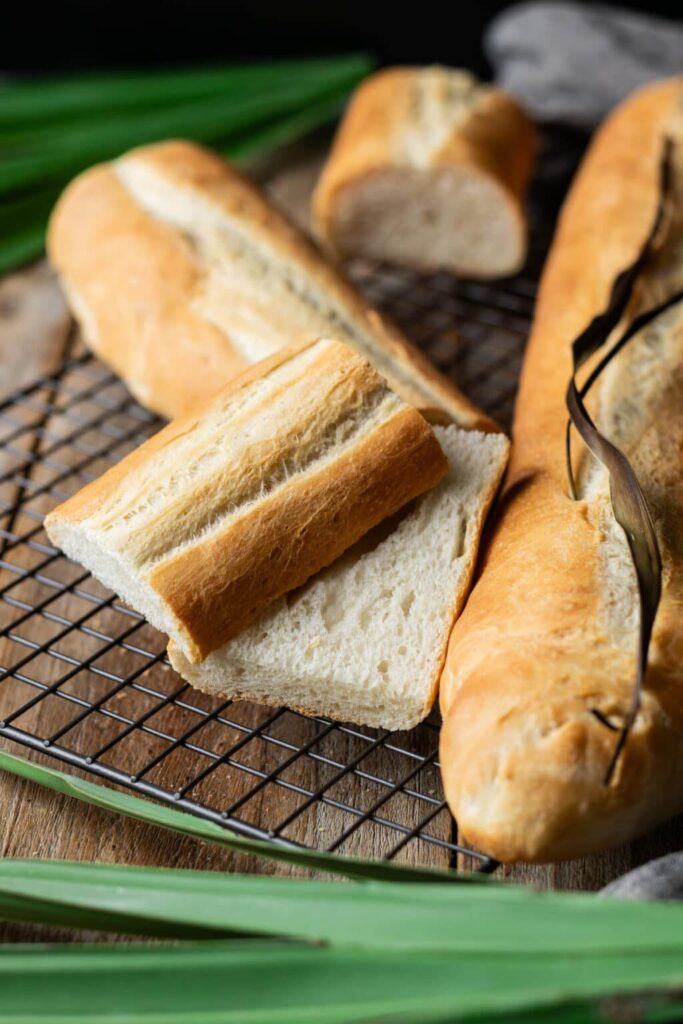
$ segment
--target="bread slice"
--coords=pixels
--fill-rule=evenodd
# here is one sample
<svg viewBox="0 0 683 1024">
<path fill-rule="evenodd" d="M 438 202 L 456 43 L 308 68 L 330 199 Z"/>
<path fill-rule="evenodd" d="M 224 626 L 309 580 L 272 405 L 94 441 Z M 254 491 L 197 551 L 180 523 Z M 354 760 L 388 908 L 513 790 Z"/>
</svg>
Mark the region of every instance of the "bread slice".
<svg viewBox="0 0 683 1024">
<path fill-rule="evenodd" d="M 359 255 L 429 271 L 444 269 L 469 277 L 492 278 L 516 272 L 526 260 L 527 234 L 521 199 L 533 166 L 535 150 L 535 129 L 517 103 L 501 90 L 480 83 L 468 72 L 439 67 L 385 69 L 364 81 L 353 96 L 314 194 L 314 218 L 320 238 L 333 250 L 342 255 Z"/>
<path fill-rule="evenodd" d="M 141 403 L 170 419 L 205 401 L 244 368 L 291 343 L 317 337 L 333 337 L 348 344 L 370 361 L 404 399 L 419 408 L 438 409 L 463 426 L 490 429 L 494 426 L 388 322 L 379 316 L 303 235 L 267 201 L 255 185 L 211 151 L 189 142 L 173 141 L 135 149 L 113 163 L 94 167 L 78 177 L 67 189 L 53 212 L 48 233 L 48 252 L 87 341 L 100 358 L 113 367 Z"/>
<path fill-rule="evenodd" d="M 286 348 L 228 385 L 202 414 L 176 420 L 105 474 L 48 515 L 44 523 L 50 539 L 177 642 L 191 662 L 205 657 L 247 626 L 271 600 L 306 581 L 316 571 L 330 563 L 371 528 L 441 479 L 448 465 L 430 426 L 416 410 L 402 401 L 364 359 L 340 342 L 320 340 Z"/>
<path fill-rule="evenodd" d="M 485 434 L 450 426 L 434 428 L 449 463 L 448 475 L 394 524 L 384 524 L 305 586 L 274 603 L 255 624 L 199 664 L 191 664 L 173 642 L 169 647 L 170 660 L 178 672 L 198 689 L 214 694 L 278 706 L 283 705 L 353 723 L 407 730 L 424 718 L 432 707 L 451 627 L 465 600 L 471 580 L 482 526 L 507 461 L 508 441 L 502 434 Z"/>
</svg>

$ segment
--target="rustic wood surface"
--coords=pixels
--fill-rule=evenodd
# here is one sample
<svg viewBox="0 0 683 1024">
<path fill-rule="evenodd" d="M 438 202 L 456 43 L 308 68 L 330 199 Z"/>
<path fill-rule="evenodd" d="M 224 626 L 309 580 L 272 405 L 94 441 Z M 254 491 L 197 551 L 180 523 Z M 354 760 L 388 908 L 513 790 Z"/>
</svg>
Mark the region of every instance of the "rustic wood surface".
<svg viewBox="0 0 683 1024">
<path fill-rule="evenodd" d="M 288 874 L 293 870 L 285 866 L 261 862 L 106 813 L 8 776 L 0 777 L 0 854 L 4 857 L 43 857 L 222 870 L 263 871 Z M 0 281 L 0 393 L 6 393 L 56 368 L 77 340 L 57 284 L 44 263 Z M 594 890 L 636 864 L 680 846 L 681 826 L 677 822 L 628 847 L 604 855 L 549 867 L 520 866 L 504 870 L 505 875 L 537 886 Z M 305 219 L 306 201 L 316 170 L 314 161 L 293 161 L 275 176 L 272 188 L 279 201 Z M 339 823 L 341 812 L 330 806 L 317 805 L 294 820 L 287 836 L 312 845 L 325 845 L 325 836 L 336 836 L 348 822 Z M 7 941 L 34 941 L 51 939 L 102 938 L 88 933 L 75 934 L 36 926 L 9 924 L 0 927 L 0 939 Z M 244 783 L 238 772 L 217 772 L 208 779 L 201 798 L 228 804 Z M 385 831 L 358 829 L 343 850 L 369 856 L 383 856 L 392 840 Z M 408 843 L 401 858 L 441 866 L 449 865 L 450 852 L 436 845 Z M 315 790 L 321 783 L 321 769 L 313 760 L 300 759 L 288 779 Z M 334 793 L 339 798 L 366 804 L 375 798 L 363 792 L 364 780 L 350 775 Z M 38 709 L 43 736 L 60 727 L 63 711 L 57 703 Z M 343 763 L 353 754 L 352 740 L 340 734 L 324 752 Z M 415 802 L 399 794 L 392 809 L 407 826 L 416 823 Z M 447 840 L 452 836 L 452 822 L 443 811 L 430 826 L 433 834 Z M 72 638 L 71 655 L 88 657 L 87 638 L 78 633 Z M 83 614 L 78 597 L 67 597 L 59 610 L 65 615 Z M 10 641 L 0 641 L 0 666 L 17 659 Z M 242 721 L 246 724 L 263 722 L 263 711 L 242 706 Z M 261 769 L 272 770 L 267 749 L 263 744 L 252 763 Z M 292 798 L 285 789 L 275 791 L 284 817 Z M 5 683 L 0 688 L 0 714 L 10 705 Z M 306 723 L 301 720 L 301 736 L 288 735 L 293 742 L 306 740 Z M 250 818 L 258 824 L 261 811 L 257 800 Z M 169 669 L 159 664 L 154 670 L 162 681 Z M 26 756 L 26 750 L 4 742 L 5 747 Z M 274 799 L 272 790 L 264 790 L 258 800 Z M 434 778 L 415 785 L 436 786 Z M 136 735 L 135 743 L 146 742 Z"/>
</svg>

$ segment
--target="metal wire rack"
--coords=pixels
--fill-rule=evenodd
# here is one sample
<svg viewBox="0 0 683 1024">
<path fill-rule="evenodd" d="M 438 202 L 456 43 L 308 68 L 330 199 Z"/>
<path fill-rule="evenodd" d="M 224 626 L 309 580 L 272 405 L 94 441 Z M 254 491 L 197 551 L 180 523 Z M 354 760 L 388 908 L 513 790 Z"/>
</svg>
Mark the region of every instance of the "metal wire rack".
<svg viewBox="0 0 683 1024">
<path fill-rule="evenodd" d="M 220 702 L 191 689 L 172 671 L 165 657 L 165 638 L 50 545 L 42 528 L 43 517 L 52 507 L 92 480 L 159 428 L 158 420 L 138 406 L 112 373 L 79 346 L 58 370 L 9 396 L 0 406 L 0 735 L 129 789 L 215 821 L 244 835 L 344 852 L 455 865 L 459 854 L 469 853 L 479 870 L 493 870 L 494 861 L 463 849 L 442 795 L 436 756 L 439 723 L 434 718 L 407 734 L 395 734 L 229 701 Z M 546 239 L 536 231 L 534 252 L 524 275 L 498 284 L 461 283 L 446 275 L 425 276 L 358 262 L 349 270 L 373 303 L 393 316 L 442 369 L 505 426 L 509 424 L 521 357 L 530 321 L 536 278 Z"/>
</svg>

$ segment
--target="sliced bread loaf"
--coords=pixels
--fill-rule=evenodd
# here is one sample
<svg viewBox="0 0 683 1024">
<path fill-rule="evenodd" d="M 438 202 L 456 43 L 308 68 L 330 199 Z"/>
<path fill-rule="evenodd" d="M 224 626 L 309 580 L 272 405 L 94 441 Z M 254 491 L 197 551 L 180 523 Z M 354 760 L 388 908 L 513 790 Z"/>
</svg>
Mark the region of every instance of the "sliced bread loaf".
<svg viewBox="0 0 683 1024">
<path fill-rule="evenodd" d="M 421 415 L 396 395 L 363 357 L 339 342 L 320 340 L 284 349 L 226 386 L 203 413 L 178 419 L 46 517 L 45 526 L 51 540 L 175 640 L 190 661 L 203 658 L 248 625 L 268 603 L 330 563 L 371 528 L 438 481 L 448 466 L 433 431 Z"/>
<path fill-rule="evenodd" d="M 426 270 L 446 269 L 467 276 L 487 278 L 509 274 L 519 269 L 526 255 L 527 233 L 521 199 L 534 162 L 535 129 L 517 103 L 501 90 L 480 83 L 468 72 L 437 66 L 389 68 L 374 74 L 359 87 L 350 104 L 315 193 L 314 212 L 318 233 L 331 249 L 343 255 L 360 255 Z"/>
<path fill-rule="evenodd" d="M 453 621 L 464 603 L 472 577 L 482 526 L 507 461 L 508 441 L 503 435 L 479 433 L 452 426 L 434 428 L 449 463 L 448 474 L 433 490 L 417 500 L 404 515 L 380 527 L 300 589 L 280 598 L 250 627 L 199 664 L 192 664 L 173 642 L 168 649 L 174 668 L 198 690 L 276 706 L 283 705 L 351 722 L 394 729 L 408 729 L 424 718 L 432 707 Z"/>
<path fill-rule="evenodd" d="M 490 429 L 493 425 L 389 322 L 379 315 L 298 229 L 268 202 L 256 186 L 213 152 L 189 142 L 171 141 L 135 149 L 112 163 L 91 168 L 74 180 L 59 200 L 48 228 L 48 254 L 90 347 L 122 377 L 138 401 L 171 419 L 206 401 L 241 370 L 293 342 L 331 336 L 350 345 L 371 362 L 402 398 L 419 408 L 438 409 L 463 426 Z"/>
</svg>

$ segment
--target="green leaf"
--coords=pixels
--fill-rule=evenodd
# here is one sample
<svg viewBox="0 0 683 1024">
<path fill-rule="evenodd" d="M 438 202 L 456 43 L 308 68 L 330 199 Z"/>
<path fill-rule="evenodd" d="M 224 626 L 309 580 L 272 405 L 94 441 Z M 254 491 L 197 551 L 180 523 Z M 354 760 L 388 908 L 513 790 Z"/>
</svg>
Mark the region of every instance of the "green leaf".
<svg viewBox="0 0 683 1024">
<path fill-rule="evenodd" d="M 237 163 L 241 164 L 304 136 L 323 125 L 333 120 L 342 110 L 348 91 L 344 89 L 333 93 L 301 110 L 265 123 L 257 129 L 247 132 L 241 137 L 229 140 L 228 144 L 223 144 L 217 139 L 213 146 L 222 154 Z"/>
<path fill-rule="evenodd" d="M 6 197 L 0 204 L 0 274 L 41 255 L 48 212 L 69 178 L 91 164 L 112 158 L 135 145 L 181 136 L 216 145 L 225 154 L 242 162 L 302 135 L 336 115 L 348 93 L 374 65 L 369 56 L 360 54 L 313 60 L 277 62 L 225 68 L 80 77 L 0 86 L 0 197 Z"/>
<path fill-rule="evenodd" d="M 373 69 L 374 61 L 369 55 L 360 53 L 319 58 L 264 62 L 209 68 L 187 68 L 150 71 L 68 75 L 56 78 L 15 80 L 0 86 L 0 133 L 6 128 L 24 128 L 101 114 L 111 115 L 120 111 L 158 107 L 219 94 L 247 95 L 256 92 L 266 93 L 292 78 L 318 83 L 321 90 L 343 78 L 359 80 Z"/>
<path fill-rule="evenodd" d="M 428 868 L 406 867 L 400 865 L 325 853 L 278 843 L 245 838 L 235 835 L 222 826 L 160 804 L 150 802 L 35 763 L 0 750 L 0 769 L 95 806 L 186 835 L 233 849 L 240 852 L 351 878 L 431 882 L 459 882 L 470 877 Z"/>
<path fill-rule="evenodd" d="M 683 967 L 683 906 L 673 903 L 645 903 L 596 899 L 593 895 L 538 892 L 510 885 L 429 885 L 391 881 L 340 883 L 278 877 L 35 860 L 0 860 L 0 917 L 135 934 L 161 935 L 185 938 L 201 935 L 254 935 L 289 938 L 356 949 L 434 952 L 457 955 L 474 953 L 576 956 L 647 953 L 678 954 Z"/>
<path fill-rule="evenodd" d="M 45 233 L 48 216 L 62 189 L 62 184 L 48 186 L 29 195 L 0 204 L 0 274 L 12 269 L 39 255 L 44 246 Z"/>
<path fill-rule="evenodd" d="M 62 123 L 43 125 L 23 125 L 9 129 L 0 127 L 0 163 L 5 164 L 15 156 L 52 155 L 50 151 L 57 147 L 61 156 L 67 151 L 84 152 L 84 145 L 94 152 L 104 146 L 120 145 L 129 148 L 128 138 L 151 139 L 150 132 L 161 132 L 160 137 L 172 137 L 185 131 L 202 131 L 214 133 L 214 126 L 227 124 L 229 131 L 233 121 L 239 126 L 249 125 L 255 117 L 273 116 L 284 109 L 295 108 L 341 89 L 347 92 L 359 80 L 355 67 L 350 69 L 344 64 L 339 68 L 331 67 L 314 76 L 297 74 L 295 69 L 270 77 L 270 81 L 247 83 L 228 90 L 216 90 L 204 96 L 180 96 L 171 103 L 146 105 L 140 108 L 120 111 L 105 110 L 86 116 L 72 117 Z"/>
<path fill-rule="evenodd" d="M 333 1024 L 352 1021 L 421 1022 L 471 1021 L 540 1024 L 552 1015 L 564 1024 L 603 1019 L 595 999 L 647 990 L 679 989 L 683 984 L 683 910 L 679 905 L 611 902 L 574 894 L 539 893 L 501 884 L 329 883 L 261 877 L 73 864 L 8 861 L 0 865 L 0 908 L 7 917 L 73 925 L 138 929 L 170 936 L 259 932 L 330 944 L 326 947 L 261 942 L 208 944 L 161 949 L 70 947 L 60 952 L 0 948 L 0 979 L 4 1019 L 30 1021 L 141 1021 L 160 1024 L 231 1021 Z M 304 851 L 275 850 L 268 844 L 229 836 L 218 827 L 0 752 L 0 766 L 88 802 L 240 849 L 363 878 L 379 869 L 381 878 L 405 879 L 420 873 Z M 675 1020 L 681 1011 L 660 992 L 637 1006 L 639 1020 Z M 425 871 L 421 875 L 430 881 L 451 876 Z"/>
<path fill-rule="evenodd" d="M 39 257 L 43 250 L 48 217 L 59 196 L 68 183 L 68 178 L 56 184 L 17 199 L 9 198 L 0 205 L 0 275 Z M 340 112 L 348 90 L 344 89 L 287 116 L 275 118 L 226 142 L 217 141 L 216 148 L 225 156 L 243 165 L 264 154 L 301 137 L 331 120 Z"/>
<path fill-rule="evenodd" d="M 95 124 L 83 126 L 77 122 L 71 127 L 66 127 L 58 133 L 58 139 L 37 140 L 34 148 L 25 142 L 25 152 L 18 152 L 10 146 L 5 146 L 0 154 L 0 195 L 19 188 L 24 189 L 47 178 L 76 173 L 93 163 L 117 157 L 132 147 L 170 138 L 183 137 L 202 142 L 253 129 L 279 115 L 288 115 L 320 100 L 331 92 L 337 95 L 340 88 L 348 90 L 355 82 L 347 78 L 322 88 L 317 82 L 290 81 L 267 93 L 243 96 L 218 95 L 164 109 L 101 119 Z"/>
<path fill-rule="evenodd" d="M 297 945 L 229 942 L 177 946 L 173 948 L 77 946 L 55 949 L 5 947 L 0 950 L 0 984 L 2 988 L 2 1015 L 5 1020 L 42 1022 L 143 1021 L 147 1024 L 248 1024 L 348 1024 L 352 1021 L 421 1024 L 462 1021 L 549 1021 L 554 1008 L 561 1011 L 560 1020 L 598 1020 L 595 1001 L 617 992 L 625 994 L 658 988 L 660 994 L 645 1002 L 645 1013 L 627 1019 L 673 1019 L 673 1007 L 664 994 L 683 982 L 681 957 L 647 954 L 563 957 L 477 954 L 454 957 L 441 954 L 374 952 L 302 947 Z"/>
</svg>

